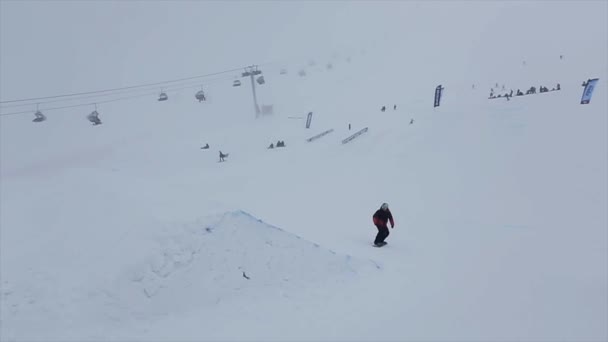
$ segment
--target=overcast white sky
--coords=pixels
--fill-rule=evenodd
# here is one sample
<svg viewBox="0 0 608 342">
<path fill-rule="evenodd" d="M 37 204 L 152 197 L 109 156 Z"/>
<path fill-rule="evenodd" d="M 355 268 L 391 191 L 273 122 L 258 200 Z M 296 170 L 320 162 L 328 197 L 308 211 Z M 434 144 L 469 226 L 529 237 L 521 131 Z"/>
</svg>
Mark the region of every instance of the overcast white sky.
<svg viewBox="0 0 608 342">
<path fill-rule="evenodd" d="M 382 2 L 256 1 L 8 1 L 2 0 L 0 6 L 0 94 L 1 100 L 92 90 L 192 76 L 253 64 L 281 61 L 291 64 L 303 63 L 310 58 L 328 58 L 336 53 L 344 55 L 363 48 L 386 52 L 386 57 L 417 68 L 422 64 L 436 64 L 441 75 L 449 71 L 440 69 L 442 59 L 449 58 L 463 65 L 475 65 L 477 59 L 502 58 L 506 60 L 521 59 L 523 50 L 535 56 L 592 52 L 598 59 L 607 57 L 606 47 L 608 2 L 604 1 L 490 1 Z M 562 51 L 565 45 L 576 51 Z"/>
</svg>

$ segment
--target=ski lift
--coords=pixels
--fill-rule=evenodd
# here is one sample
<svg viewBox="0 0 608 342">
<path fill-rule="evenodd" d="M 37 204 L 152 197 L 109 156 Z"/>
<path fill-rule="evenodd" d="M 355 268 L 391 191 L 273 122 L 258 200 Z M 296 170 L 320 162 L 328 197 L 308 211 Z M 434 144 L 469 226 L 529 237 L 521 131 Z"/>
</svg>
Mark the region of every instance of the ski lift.
<svg viewBox="0 0 608 342">
<path fill-rule="evenodd" d="M 265 83 L 264 76 L 259 76 L 256 80 L 258 84 L 262 85 L 263 84 Z"/>
<path fill-rule="evenodd" d="M 166 93 L 165 92 L 161 92 L 159 96 L 158 101 L 164 101 L 168 100 L 168 97 Z"/>
<path fill-rule="evenodd" d="M 99 114 L 96 109 L 94 111 L 90 113 L 87 117 L 88 120 L 94 124 L 92 125 L 98 125 L 102 124 L 102 123 L 98 116 L 99 116 Z"/>
<path fill-rule="evenodd" d="M 41 111 L 37 110 L 34 115 L 35 115 L 35 118 L 31 121 L 36 122 L 41 122 L 46 120 L 45 114 L 44 116 Z"/>
<path fill-rule="evenodd" d="M 234 80 L 233 85 L 233 87 L 236 87 L 241 86 L 241 81 L 239 80 Z"/>
<path fill-rule="evenodd" d="M 199 90 L 195 95 L 195 97 L 199 102 L 206 101 L 206 99 L 205 94 L 203 90 Z"/>
</svg>

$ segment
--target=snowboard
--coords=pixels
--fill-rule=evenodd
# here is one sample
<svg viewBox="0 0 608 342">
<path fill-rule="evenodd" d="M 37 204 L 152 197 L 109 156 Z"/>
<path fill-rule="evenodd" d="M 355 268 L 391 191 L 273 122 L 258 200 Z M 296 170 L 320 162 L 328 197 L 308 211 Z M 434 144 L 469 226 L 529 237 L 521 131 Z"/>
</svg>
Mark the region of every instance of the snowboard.
<svg viewBox="0 0 608 342">
<path fill-rule="evenodd" d="M 379 245 L 373 244 L 372 243 L 373 247 L 375 247 L 379 248 L 387 245 L 387 242 L 383 242 L 383 243 Z"/>
</svg>

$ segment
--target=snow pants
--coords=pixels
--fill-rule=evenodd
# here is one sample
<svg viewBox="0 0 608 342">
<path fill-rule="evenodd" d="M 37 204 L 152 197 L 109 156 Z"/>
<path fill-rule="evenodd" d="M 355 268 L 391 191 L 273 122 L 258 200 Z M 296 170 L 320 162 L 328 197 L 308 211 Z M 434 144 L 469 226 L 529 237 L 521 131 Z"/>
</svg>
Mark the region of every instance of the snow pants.
<svg viewBox="0 0 608 342">
<path fill-rule="evenodd" d="M 389 235 L 389 230 L 387 226 L 385 224 L 384 226 L 380 225 L 376 225 L 378 232 L 375 239 L 374 243 L 377 244 L 384 242 L 385 240 Z"/>
</svg>

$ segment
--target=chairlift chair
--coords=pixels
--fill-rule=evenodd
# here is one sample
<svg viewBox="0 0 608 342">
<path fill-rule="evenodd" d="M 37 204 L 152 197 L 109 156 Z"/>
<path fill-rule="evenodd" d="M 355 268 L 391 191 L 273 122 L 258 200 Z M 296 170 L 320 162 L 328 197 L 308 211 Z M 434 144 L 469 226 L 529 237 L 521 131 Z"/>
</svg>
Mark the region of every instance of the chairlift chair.
<svg viewBox="0 0 608 342">
<path fill-rule="evenodd" d="M 264 76 L 259 76 L 256 80 L 258 84 L 262 85 L 263 84 L 265 83 Z"/>
<path fill-rule="evenodd" d="M 239 80 L 234 80 L 233 85 L 233 87 L 236 87 L 241 86 L 241 81 Z"/>
<path fill-rule="evenodd" d="M 202 89 L 195 94 L 195 98 L 200 101 L 198 102 L 206 101 L 205 93 Z"/>
<path fill-rule="evenodd" d="M 102 124 L 102 123 L 98 116 L 99 116 L 99 114 L 96 109 L 94 111 L 90 113 L 87 117 L 88 120 L 94 124 L 92 125 L 97 125 Z"/>
<path fill-rule="evenodd" d="M 37 110 L 35 113 L 35 118 L 31 121 L 36 122 L 41 122 L 46 120 L 46 118 L 42 113 L 41 111 Z"/>
<path fill-rule="evenodd" d="M 165 92 L 161 92 L 159 96 L 158 101 L 164 101 L 168 100 L 168 97 L 166 93 Z"/>
</svg>

